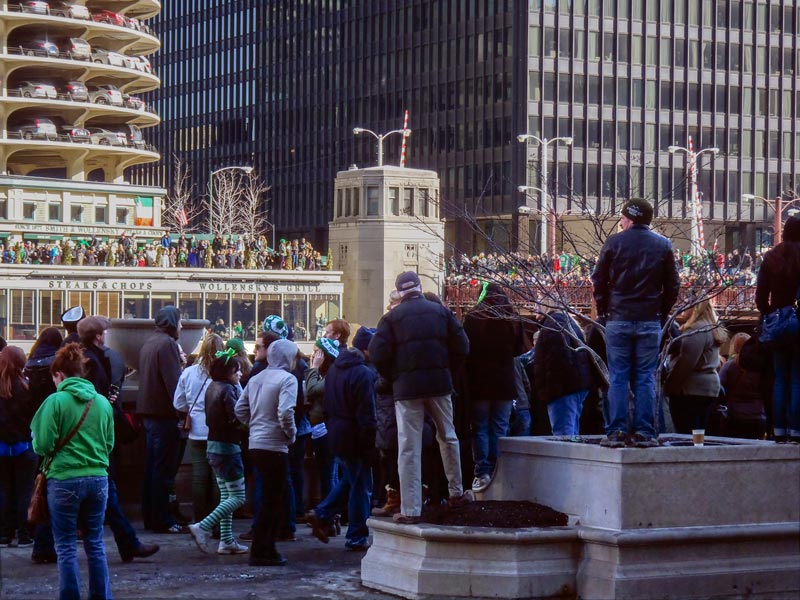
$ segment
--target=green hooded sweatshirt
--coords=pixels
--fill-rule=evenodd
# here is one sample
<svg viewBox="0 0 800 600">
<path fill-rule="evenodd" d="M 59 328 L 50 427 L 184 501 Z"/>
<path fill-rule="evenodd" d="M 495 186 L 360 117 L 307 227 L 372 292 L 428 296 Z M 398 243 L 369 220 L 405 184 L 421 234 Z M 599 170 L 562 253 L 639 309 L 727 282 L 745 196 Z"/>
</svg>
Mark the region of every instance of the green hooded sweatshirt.
<svg viewBox="0 0 800 600">
<path fill-rule="evenodd" d="M 79 477 L 106 476 L 110 454 L 114 445 L 113 409 L 108 400 L 96 392 L 92 383 L 82 378 L 72 377 L 66 379 L 58 386 L 57 391 L 46 399 L 34 416 L 31 426 L 34 452 L 43 456 L 52 453 L 58 443 L 77 425 L 89 400 L 95 399 L 82 425 L 66 446 L 57 453 L 47 473 L 48 479 L 64 480 Z"/>
</svg>

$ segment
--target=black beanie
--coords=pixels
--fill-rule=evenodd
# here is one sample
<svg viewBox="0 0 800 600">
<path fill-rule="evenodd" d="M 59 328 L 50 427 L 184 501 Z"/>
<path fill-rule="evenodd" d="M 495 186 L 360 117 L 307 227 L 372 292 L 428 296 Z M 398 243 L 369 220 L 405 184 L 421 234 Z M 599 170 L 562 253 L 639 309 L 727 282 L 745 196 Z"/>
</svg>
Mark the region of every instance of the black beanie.
<svg viewBox="0 0 800 600">
<path fill-rule="evenodd" d="M 794 242 L 800 241 L 800 218 L 795 216 L 791 216 L 784 222 L 783 233 L 783 240 Z"/>
<path fill-rule="evenodd" d="M 650 225 L 653 217 L 653 209 L 649 202 L 643 199 L 633 198 L 626 202 L 622 209 L 622 214 L 636 224 Z"/>
</svg>

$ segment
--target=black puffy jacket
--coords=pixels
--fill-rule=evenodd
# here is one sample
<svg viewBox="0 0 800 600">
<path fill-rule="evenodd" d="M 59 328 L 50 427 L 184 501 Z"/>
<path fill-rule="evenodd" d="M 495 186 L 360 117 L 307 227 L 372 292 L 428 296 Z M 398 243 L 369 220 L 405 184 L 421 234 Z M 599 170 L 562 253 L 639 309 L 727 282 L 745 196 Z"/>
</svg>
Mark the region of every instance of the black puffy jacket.
<svg viewBox="0 0 800 600">
<path fill-rule="evenodd" d="M 589 353 L 585 350 L 575 350 L 581 345 L 564 331 L 569 326 L 574 334 L 584 343 L 584 337 L 579 327 L 566 313 L 559 311 L 547 315 L 537 341 L 533 364 L 535 376 L 534 384 L 538 398 L 547 403 L 572 393 L 589 390 L 592 385 L 592 373 Z"/>
<path fill-rule="evenodd" d="M 601 251 L 592 278 L 598 314 L 610 320 L 627 321 L 646 321 L 665 320 L 677 298 L 680 284 L 671 243 L 668 239 L 652 231 L 645 225 L 632 225 L 628 230 L 612 235 L 607 239 Z"/>
<path fill-rule="evenodd" d="M 377 330 L 369 345 L 369 356 L 382 376 L 391 381 L 395 401 L 447 395 L 453 393 L 453 383 L 450 368 L 452 361 L 463 361 L 469 351 L 469 341 L 461 325 L 450 310 L 441 304 L 427 300 L 420 293 L 411 293 L 404 297 L 399 305 L 384 315 L 378 323 Z"/>
</svg>

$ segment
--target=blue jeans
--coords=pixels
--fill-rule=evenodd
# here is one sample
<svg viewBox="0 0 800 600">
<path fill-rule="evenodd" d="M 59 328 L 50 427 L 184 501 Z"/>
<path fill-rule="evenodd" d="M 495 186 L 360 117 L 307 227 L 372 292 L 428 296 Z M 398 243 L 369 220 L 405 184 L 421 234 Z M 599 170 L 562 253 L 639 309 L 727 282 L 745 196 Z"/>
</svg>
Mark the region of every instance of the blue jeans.
<svg viewBox="0 0 800 600">
<path fill-rule="evenodd" d="M 512 400 L 495 402 L 483 401 L 472 402 L 472 444 L 475 476 L 488 475 L 492 474 L 497 458 L 497 440 L 508 435 L 510 418 L 512 406 Z"/>
<path fill-rule="evenodd" d="M 103 538 L 103 524 L 108 495 L 108 477 L 93 476 L 95 477 L 79 477 L 60 481 L 49 478 L 47 487 L 49 508 L 52 528 L 58 560 L 59 580 L 59 600 L 80 600 L 80 581 L 77 554 L 77 528 L 82 530 L 84 548 L 88 563 L 90 600 L 112 599 L 106 553 Z"/>
<path fill-rule="evenodd" d="M 114 479 L 108 478 L 108 498 L 105 516 L 105 520 L 113 532 L 117 547 L 121 555 L 133 551 L 139 547 L 140 543 L 137 535 L 132 525 L 122 511 L 119 501 L 116 485 Z"/>
<path fill-rule="evenodd" d="M 800 437 L 800 347 L 795 346 L 783 349 L 777 349 L 773 351 L 773 363 L 775 376 L 773 390 L 773 423 L 775 435 Z"/>
<path fill-rule="evenodd" d="M 661 336 L 661 325 L 659 321 L 609 321 L 606 326 L 607 360 L 610 378 L 610 384 L 608 394 L 608 420 L 606 424 L 606 433 L 610 434 L 619 431 L 627 434 L 629 428 L 628 417 L 628 404 L 631 390 L 634 396 L 633 405 L 633 432 L 649 437 L 655 437 L 654 416 L 655 394 L 655 376 L 658 360 Z"/>
<path fill-rule="evenodd" d="M 329 435 L 327 434 L 319 438 L 311 440 L 312 448 L 315 456 L 317 469 L 319 474 L 320 488 L 320 496 L 324 499 L 336 485 L 338 481 L 338 471 L 335 459 L 331 451 Z"/>
<path fill-rule="evenodd" d="M 509 435 L 514 437 L 523 436 L 529 436 L 530 434 L 532 420 L 530 409 L 512 410 Z"/>
<path fill-rule="evenodd" d="M 349 522 L 346 534 L 346 547 L 360 545 L 366 542 L 369 534 L 366 521 L 370 513 L 372 489 L 373 485 L 372 469 L 359 459 L 348 459 L 339 457 L 339 461 L 342 467 L 342 477 L 332 491 L 316 508 L 314 512 L 319 519 L 324 522 L 329 522 L 337 512 L 343 495 L 348 494 L 348 514 Z"/>
<path fill-rule="evenodd" d="M 588 394 L 588 390 L 584 390 L 557 398 L 547 404 L 547 409 L 553 435 L 560 436 L 575 436 L 579 435 L 580 427 L 580 420 L 583 404 Z"/>
<path fill-rule="evenodd" d="M 157 531 L 164 531 L 176 523 L 169 513 L 169 495 L 173 485 L 179 445 L 177 422 L 175 419 L 151 418 L 144 418 L 144 427 L 146 439 L 146 454 L 142 502 L 142 514 L 145 528 Z"/>
</svg>

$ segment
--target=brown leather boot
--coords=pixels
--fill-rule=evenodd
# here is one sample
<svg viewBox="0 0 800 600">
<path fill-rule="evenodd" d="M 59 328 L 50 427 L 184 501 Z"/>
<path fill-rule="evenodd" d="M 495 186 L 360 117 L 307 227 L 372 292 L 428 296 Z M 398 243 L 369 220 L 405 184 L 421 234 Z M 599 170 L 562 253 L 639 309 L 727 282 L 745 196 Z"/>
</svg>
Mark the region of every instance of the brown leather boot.
<svg viewBox="0 0 800 600">
<path fill-rule="evenodd" d="M 386 488 L 387 494 L 386 501 L 383 507 L 372 509 L 371 514 L 372 516 L 383 517 L 391 517 L 395 514 L 400 512 L 401 497 L 399 491 L 394 489 L 387 485 Z"/>
</svg>

